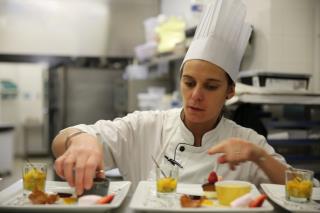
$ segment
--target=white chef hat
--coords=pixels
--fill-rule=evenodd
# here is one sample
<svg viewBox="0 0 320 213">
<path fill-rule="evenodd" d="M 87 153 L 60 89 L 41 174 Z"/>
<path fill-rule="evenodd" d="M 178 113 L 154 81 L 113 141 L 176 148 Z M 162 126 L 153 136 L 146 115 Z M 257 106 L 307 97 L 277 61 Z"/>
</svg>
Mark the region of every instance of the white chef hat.
<svg viewBox="0 0 320 213">
<path fill-rule="evenodd" d="M 201 59 L 212 63 L 218 66 L 228 73 L 232 80 L 236 81 L 239 71 L 240 64 L 252 30 L 251 26 L 245 23 L 246 9 L 245 5 L 243 4 L 241 0 L 216 0 L 209 4 L 208 4 L 206 9 L 198 26 L 194 37 L 186 54 L 181 67 L 182 68 L 185 62 L 192 59 Z"/>
</svg>

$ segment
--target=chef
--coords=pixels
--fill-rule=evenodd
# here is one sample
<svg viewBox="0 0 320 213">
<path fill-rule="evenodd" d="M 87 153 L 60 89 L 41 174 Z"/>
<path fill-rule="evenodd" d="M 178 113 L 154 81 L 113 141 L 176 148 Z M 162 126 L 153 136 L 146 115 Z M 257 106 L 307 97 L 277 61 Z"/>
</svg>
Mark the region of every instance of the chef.
<svg viewBox="0 0 320 213">
<path fill-rule="evenodd" d="M 251 30 L 250 26 L 244 23 L 246 12 L 244 4 L 239 0 L 217 0 L 208 5 L 181 66 L 180 75 L 180 88 L 184 106 L 180 109 L 173 109 L 165 111 L 138 111 L 114 120 L 100 120 L 90 126 L 82 124 L 62 130 L 55 138 L 52 145 L 52 149 L 56 158 L 55 169 L 58 175 L 66 180 L 71 186 L 75 186 L 78 194 L 91 187 L 96 171 L 111 169 L 117 167 L 125 180 L 132 181 L 133 188 L 142 180 L 153 178 L 155 168 L 152 157 L 161 165 L 172 162 L 180 165 L 179 182 L 194 183 L 203 183 L 208 174 L 213 170 L 226 180 L 243 180 L 258 184 L 268 182 L 284 184 L 284 174 L 288 166 L 283 157 L 276 153 L 263 136 L 250 129 L 242 127 L 223 116 L 223 108 L 226 101 L 235 95 L 235 83 L 239 70 L 240 63 L 246 47 Z"/>
</svg>

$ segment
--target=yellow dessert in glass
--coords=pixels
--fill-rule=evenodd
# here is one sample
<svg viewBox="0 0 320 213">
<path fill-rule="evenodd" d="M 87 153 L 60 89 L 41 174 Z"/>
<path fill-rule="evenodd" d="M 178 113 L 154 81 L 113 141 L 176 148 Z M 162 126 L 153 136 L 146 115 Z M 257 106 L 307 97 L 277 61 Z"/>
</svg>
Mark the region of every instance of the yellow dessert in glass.
<svg viewBox="0 0 320 213">
<path fill-rule="evenodd" d="M 165 178 L 161 178 L 157 180 L 157 192 L 166 193 L 175 192 L 177 185 L 177 180 L 171 177 L 163 177 Z"/>
<path fill-rule="evenodd" d="M 291 168 L 291 169 L 286 170 L 286 199 L 290 201 L 305 203 L 303 202 L 309 202 L 311 198 L 312 193 L 313 181 L 313 171 L 308 170 L 296 169 Z"/>
<path fill-rule="evenodd" d="M 286 171 L 286 196 L 287 200 L 288 200 L 296 202 L 309 202 L 312 194 L 313 181 L 312 183 L 313 177 L 313 172 L 308 170 L 295 169 L 291 169 Z"/>
<path fill-rule="evenodd" d="M 173 194 L 176 192 L 178 181 L 178 166 L 168 165 L 162 165 L 161 167 L 157 168 L 156 169 L 156 185 L 157 197 L 174 195 Z"/>
<path fill-rule="evenodd" d="M 312 182 L 308 180 L 299 181 L 295 180 L 290 180 L 292 181 L 288 181 L 286 186 L 289 195 L 295 197 L 308 198 L 311 196 L 312 188 Z"/>
<path fill-rule="evenodd" d="M 47 166 L 44 164 L 36 164 L 30 165 L 28 164 L 24 166 L 23 171 L 23 184 L 24 194 L 26 194 L 29 192 L 35 191 L 36 190 L 45 192 L 45 186 L 47 174 Z"/>
</svg>

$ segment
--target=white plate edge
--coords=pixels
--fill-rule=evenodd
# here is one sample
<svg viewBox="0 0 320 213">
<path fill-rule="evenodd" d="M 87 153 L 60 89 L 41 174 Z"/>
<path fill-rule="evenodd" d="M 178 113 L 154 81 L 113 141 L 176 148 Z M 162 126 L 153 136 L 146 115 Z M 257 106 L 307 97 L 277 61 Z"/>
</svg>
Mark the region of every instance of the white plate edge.
<svg viewBox="0 0 320 213">
<path fill-rule="evenodd" d="M 279 184 L 275 184 L 265 183 L 264 184 L 260 184 L 262 188 L 266 193 L 270 199 L 282 208 L 283 208 L 289 211 L 294 212 L 300 213 L 301 212 L 305 212 L 305 210 L 299 210 L 293 207 L 284 205 L 274 196 L 271 190 L 269 190 L 270 185 L 271 186 L 284 187 L 284 185 Z M 317 211 L 309 210 L 308 213 L 319 212 Z"/>
<path fill-rule="evenodd" d="M 118 203 L 113 205 L 111 201 L 110 207 L 111 206 L 115 207 L 113 208 L 118 208 L 122 204 L 124 200 L 127 196 L 127 195 L 132 183 L 129 181 L 112 181 L 109 183 L 114 183 L 121 184 L 119 183 L 123 184 L 117 187 L 117 188 L 121 187 L 122 192 L 123 196 L 122 195 L 120 199 L 119 197 L 119 201 Z"/>
<path fill-rule="evenodd" d="M 171 209 L 166 209 L 152 208 L 144 207 L 141 203 L 141 202 L 137 202 L 138 198 L 137 193 L 141 198 L 141 194 L 146 194 L 146 190 L 145 189 L 144 190 L 142 185 L 148 185 L 145 187 L 149 187 L 149 185 L 154 183 L 151 181 L 140 181 L 134 193 L 128 208 L 141 211 L 151 210 L 157 212 L 195 212 L 193 211 L 200 212 L 248 212 L 249 209 L 250 211 L 249 212 L 272 212 L 274 209 L 273 205 L 267 200 L 264 202 L 266 203 L 263 209 L 257 209 L 259 208 L 250 209 L 246 208 L 240 209 L 242 208 L 234 209 L 229 208 L 223 209 L 223 208 L 216 211 L 214 210 L 216 209 L 208 208 L 210 209 L 202 208 L 191 208 Z M 252 185 L 255 192 L 260 194 L 260 193 L 257 188 L 254 184 L 250 184 Z M 139 204 L 140 203 L 140 205 L 136 205 Z"/>
<path fill-rule="evenodd" d="M 0 209 L 32 209 L 36 208 L 57 210 L 62 209 L 76 209 L 80 207 L 83 208 L 100 209 L 107 210 L 117 208 L 121 205 L 123 201 L 126 197 L 131 186 L 131 182 L 129 181 L 111 181 L 110 183 L 118 184 L 122 184 L 122 188 L 121 188 L 123 196 L 120 198 L 118 203 L 110 203 L 110 204 L 106 206 L 94 205 L 83 206 L 73 205 L 33 205 L 17 206 L 1 205 L 5 202 L 6 202 L 10 195 L 15 195 L 15 197 L 17 193 L 22 190 L 22 179 L 20 179 L 14 183 L 1 191 L 0 194 Z M 65 185 L 66 182 L 60 181 L 47 181 L 48 184 L 52 184 L 56 183 L 60 184 Z"/>
</svg>

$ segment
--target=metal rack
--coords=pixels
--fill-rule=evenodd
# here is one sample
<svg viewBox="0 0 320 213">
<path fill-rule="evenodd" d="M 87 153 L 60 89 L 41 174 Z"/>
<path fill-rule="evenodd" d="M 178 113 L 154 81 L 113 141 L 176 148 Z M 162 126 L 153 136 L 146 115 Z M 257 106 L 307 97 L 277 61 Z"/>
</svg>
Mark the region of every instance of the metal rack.
<svg viewBox="0 0 320 213">
<path fill-rule="evenodd" d="M 250 104 L 260 106 L 278 107 L 284 110 L 283 106 L 297 106 L 307 110 L 311 109 L 320 111 L 320 94 L 306 91 L 278 91 L 267 89 L 254 87 L 243 85 L 240 83 L 238 88 L 236 88 L 236 95 L 230 100 L 226 104 L 231 110 L 243 104 Z M 316 176 L 320 177 L 320 170 L 319 166 L 320 160 L 320 138 L 314 137 L 309 137 L 293 138 L 287 137 L 289 138 L 268 139 L 269 144 L 274 147 L 277 152 L 283 155 L 290 164 L 296 167 L 315 170 Z M 272 122 L 272 125 L 267 125 L 267 130 L 287 130 L 304 129 L 308 131 L 312 129 L 320 129 L 320 120 L 314 117 L 310 116 L 310 120 L 301 120 L 298 115 L 294 115 L 290 123 L 280 119 Z"/>
</svg>

